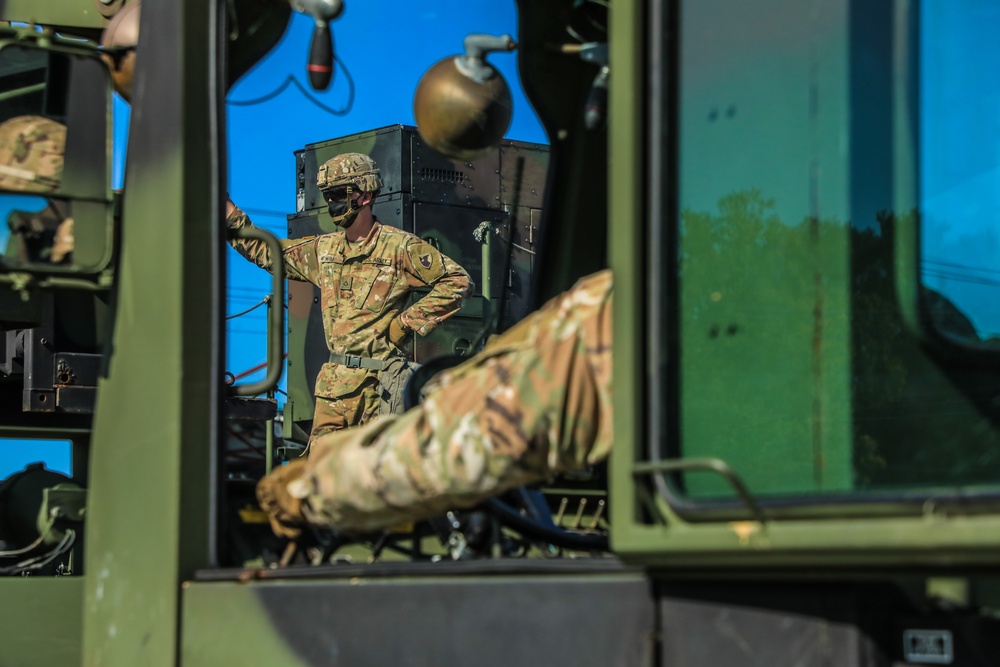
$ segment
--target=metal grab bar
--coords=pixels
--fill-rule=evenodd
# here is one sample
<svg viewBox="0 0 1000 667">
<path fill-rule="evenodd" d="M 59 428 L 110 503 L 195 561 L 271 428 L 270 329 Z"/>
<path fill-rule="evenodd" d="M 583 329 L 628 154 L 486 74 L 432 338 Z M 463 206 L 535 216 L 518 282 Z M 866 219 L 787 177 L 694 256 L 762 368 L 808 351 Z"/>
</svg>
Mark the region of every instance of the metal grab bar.
<svg viewBox="0 0 1000 667">
<path fill-rule="evenodd" d="M 285 276 L 282 247 L 276 236 L 262 229 L 254 227 L 229 228 L 229 237 L 243 239 L 256 239 L 267 244 L 271 258 L 272 290 L 272 299 L 268 306 L 268 333 L 267 366 L 265 378 L 260 382 L 242 385 L 232 385 L 227 388 L 229 395 L 248 397 L 256 396 L 274 389 L 280 380 L 282 373 L 282 364 L 284 356 L 285 338 L 284 286 Z"/>
<path fill-rule="evenodd" d="M 766 518 L 761 508 L 754 500 L 748 489 L 738 475 L 725 461 L 715 458 L 703 458 L 701 459 L 677 459 L 652 462 L 638 462 L 634 465 L 632 473 L 635 478 L 659 473 L 672 472 L 706 471 L 717 473 L 727 480 L 736 492 L 745 506 L 751 511 L 756 520 L 762 524 L 766 523 Z M 662 498 L 670 505 L 669 498 Z"/>
</svg>

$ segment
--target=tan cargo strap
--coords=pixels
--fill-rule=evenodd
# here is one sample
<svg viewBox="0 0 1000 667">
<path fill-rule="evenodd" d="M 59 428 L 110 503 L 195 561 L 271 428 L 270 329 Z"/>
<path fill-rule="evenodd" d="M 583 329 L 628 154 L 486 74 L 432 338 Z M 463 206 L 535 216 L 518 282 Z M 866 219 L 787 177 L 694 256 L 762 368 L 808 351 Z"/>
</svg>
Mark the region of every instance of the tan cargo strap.
<svg viewBox="0 0 1000 667">
<path fill-rule="evenodd" d="M 381 360 L 365 357 L 350 355 L 341 355 L 331 354 L 328 360 L 332 363 L 345 366 L 349 368 L 362 368 L 374 370 L 382 370 L 385 366 L 385 362 Z"/>
</svg>

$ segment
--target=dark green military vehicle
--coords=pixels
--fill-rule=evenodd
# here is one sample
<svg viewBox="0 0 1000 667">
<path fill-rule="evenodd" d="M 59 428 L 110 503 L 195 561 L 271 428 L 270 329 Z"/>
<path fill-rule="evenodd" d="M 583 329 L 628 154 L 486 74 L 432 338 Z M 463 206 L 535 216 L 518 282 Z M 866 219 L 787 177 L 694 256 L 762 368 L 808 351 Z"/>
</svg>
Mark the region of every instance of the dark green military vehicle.
<svg viewBox="0 0 1000 667">
<path fill-rule="evenodd" d="M 517 56 L 521 82 L 549 137 L 548 148 L 502 143 L 502 93 L 472 105 L 481 131 L 456 132 L 469 107 L 435 108 L 413 127 L 389 127 L 410 189 L 396 193 L 400 226 L 423 224 L 415 210 L 456 195 L 471 155 L 498 155 L 512 189 L 429 234 L 473 254 L 480 248 L 452 236 L 487 222 L 475 311 L 440 346 L 445 353 L 474 353 L 484 323 L 503 326 L 588 273 L 610 266 L 615 279 L 615 442 L 609 464 L 435 519 L 364 537 L 316 533 L 291 546 L 272 535 L 252 496 L 255 479 L 295 451 L 308 427 L 308 312 L 271 308 L 268 378 L 251 386 L 226 382 L 225 92 L 279 41 L 294 7 L 317 19 L 310 70 L 319 88 L 329 62 L 328 25 L 378 31 L 358 0 L 342 16 L 336 0 L 146 0 L 136 49 L 133 0 L 0 0 L 0 119 L 38 115 L 66 126 L 62 178 L 45 192 L 5 183 L 0 282 L 0 436 L 72 441 L 73 477 L 32 466 L 0 483 L 0 665 L 743 665 L 864 666 L 1000 664 L 1000 297 L 1000 84 L 1000 6 L 988 0 L 520 0 Z M 112 91 L 116 82 L 131 102 L 125 193 L 111 191 Z M 15 136 L 0 175 L 37 183 L 36 172 L 17 164 L 39 138 Z M 279 413 L 273 395 L 287 332 L 291 359 L 289 412 Z M 421 171 L 412 148 L 433 132 L 446 154 Z M 292 236 L 312 224 L 307 203 L 288 219 Z M 71 215 L 74 245 L 70 256 L 53 250 Z M 286 299 L 280 274 L 272 305 Z"/>
</svg>

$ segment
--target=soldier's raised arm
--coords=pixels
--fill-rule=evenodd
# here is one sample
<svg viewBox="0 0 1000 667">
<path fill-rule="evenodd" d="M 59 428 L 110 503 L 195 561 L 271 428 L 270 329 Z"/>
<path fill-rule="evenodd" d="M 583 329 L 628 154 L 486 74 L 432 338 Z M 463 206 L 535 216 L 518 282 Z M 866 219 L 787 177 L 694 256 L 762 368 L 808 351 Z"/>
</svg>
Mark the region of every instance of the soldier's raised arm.
<svg viewBox="0 0 1000 667">
<path fill-rule="evenodd" d="M 319 274 L 319 270 L 314 241 L 314 237 L 294 240 L 278 239 L 282 247 L 286 278 L 316 284 Z M 230 238 L 227 242 L 244 257 L 263 269 L 270 271 L 272 262 L 267 244 L 257 239 L 242 239 Z M 226 225 L 230 228 L 254 228 L 248 215 L 227 198 L 226 207 Z"/>
</svg>

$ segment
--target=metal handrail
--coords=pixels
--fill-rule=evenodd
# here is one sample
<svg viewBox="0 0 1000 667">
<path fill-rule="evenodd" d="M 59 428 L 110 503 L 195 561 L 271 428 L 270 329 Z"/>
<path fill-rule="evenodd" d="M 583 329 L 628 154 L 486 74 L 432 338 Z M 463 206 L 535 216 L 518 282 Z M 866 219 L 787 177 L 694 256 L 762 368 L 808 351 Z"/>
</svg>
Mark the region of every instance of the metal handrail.
<svg viewBox="0 0 1000 667">
<path fill-rule="evenodd" d="M 270 391 L 276 387 L 281 378 L 284 355 L 285 339 L 284 285 L 285 275 L 283 260 L 283 252 L 279 240 L 271 233 L 256 227 L 230 228 L 229 233 L 232 238 L 260 240 L 268 245 L 271 258 L 272 290 L 272 298 L 268 308 L 268 322 L 267 369 L 265 377 L 262 381 L 249 384 L 228 386 L 228 391 L 231 395 L 244 397 L 255 396 Z"/>
<path fill-rule="evenodd" d="M 642 476 L 668 472 L 686 471 L 703 471 L 714 472 L 722 476 L 733 488 L 744 504 L 753 514 L 756 520 L 762 524 L 766 522 L 766 517 L 739 476 L 725 461 L 715 458 L 704 458 L 700 459 L 676 459 L 653 462 L 638 462 L 634 465 L 632 473 L 634 477 L 638 478 Z M 670 505 L 669 498 L 662 498 Z"/>
</svg>

